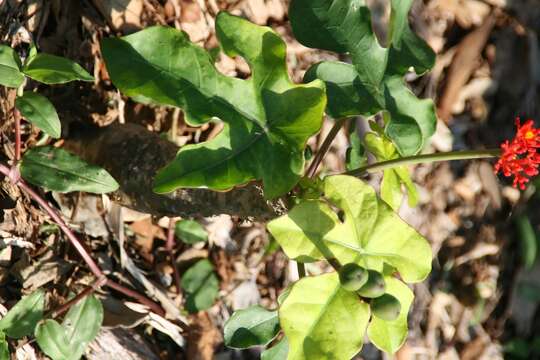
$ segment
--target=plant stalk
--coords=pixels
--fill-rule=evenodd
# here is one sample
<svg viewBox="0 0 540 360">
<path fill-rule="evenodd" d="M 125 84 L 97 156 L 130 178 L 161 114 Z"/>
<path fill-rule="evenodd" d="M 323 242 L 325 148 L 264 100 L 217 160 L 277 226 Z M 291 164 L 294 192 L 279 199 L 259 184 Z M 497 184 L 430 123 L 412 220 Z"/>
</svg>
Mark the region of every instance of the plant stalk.
<svg viewBox="0 0 540 360">
<path fill-rule="evenodd" d="M 401 166 L 423 163 L 427 163 L 445 161 L 462 160 L 498 157 L 501 153 L 501 149 L 489 149 L 485 150 L 472 150 L 458 151 L 438 153 L 419 155 L 404 157 L 372 164 L 353 170 L 343 173 L 345 174 L 360 177 L 368 174 L 377 172 L 396 167 Z"/>
<path fill-rule="evenodd" d="M 308 169 L 306 173 L 306 177 L 310 178 L 314 177 L 316 173 L 318 168 L 329 149 L 333 141 L 337 135 L 339 131 L 347 119 L 345 118 L 339 118 L 341 119 L 336 119 L 334 124 L 332 128 L 324 140 L 323 143 L 317 152 Z"/>
</svg>

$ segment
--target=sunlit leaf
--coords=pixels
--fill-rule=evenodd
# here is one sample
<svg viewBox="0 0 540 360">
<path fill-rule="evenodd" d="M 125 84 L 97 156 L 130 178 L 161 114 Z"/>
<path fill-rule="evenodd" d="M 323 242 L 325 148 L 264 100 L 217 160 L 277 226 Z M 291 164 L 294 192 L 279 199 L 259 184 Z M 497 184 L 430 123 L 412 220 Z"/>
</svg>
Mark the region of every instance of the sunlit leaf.
<svg viewBox="0 0 540 360">
<path fill-rule="evenodd" d="M 343 264 L 355 262 L 362 266 L 382 271 L 384 262 L 395 267 L 406 282 L 416 282 L 424 280 L 431 270 L 431 248 L 425 239 L 405 222 L 383 201 L 378 199 L 373 188 L 356 178 L 350 176 L 338 175 L 325 178 L 323 187 L 326 199 L 334 206 L 344 212 L 343 223 L 327 202 L 319 200 L 302 201 L 287 214 L 268 223 L 268 229 L 282 247 L 289 258 L 302 262 L 308 262 L 328 258 L 336 258 Z"/>
<path fill-rule="evenodd" d="M 337 273 L 333 273 L 312 277 L 305 277 L 294 284 L 290 293 L 280 307 L 279 312 L 280 323 L 285 333 L 289 343 L 288 360 L 316 360 L 339 359 L 351 359 L 362 347 L 364 335 L 370 316 L 369 305 L 359 299 L 355 293 L 344 290 L 340 285 Z"/>
</svg>

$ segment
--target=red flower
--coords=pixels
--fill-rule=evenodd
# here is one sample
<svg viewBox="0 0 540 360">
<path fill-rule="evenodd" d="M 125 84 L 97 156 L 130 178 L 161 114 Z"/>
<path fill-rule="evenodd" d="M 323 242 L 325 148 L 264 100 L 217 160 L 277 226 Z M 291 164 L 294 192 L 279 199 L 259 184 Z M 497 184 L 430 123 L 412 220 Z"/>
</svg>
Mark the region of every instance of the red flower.
<svg viewBox="0 0 540 360">
<path fill-rule="evenodd" d="M 517 132 L 515 137 L 511 142 L 507 141 L 501 144 L 502 154 L 495 166 L 495 171 L 497 174 L 500 170 L 506 177 L 514 176 L 513 186 L 524 190 L 531 177 L 535 176 L 539 174 L 540 159 L 540 155 L 537 151 L 540 147 L 540 129 L 534 128 L 534 124 L 533 120 L 527 120 L 522 126 L 518 117 L 516 121 Z"/>
</svg>

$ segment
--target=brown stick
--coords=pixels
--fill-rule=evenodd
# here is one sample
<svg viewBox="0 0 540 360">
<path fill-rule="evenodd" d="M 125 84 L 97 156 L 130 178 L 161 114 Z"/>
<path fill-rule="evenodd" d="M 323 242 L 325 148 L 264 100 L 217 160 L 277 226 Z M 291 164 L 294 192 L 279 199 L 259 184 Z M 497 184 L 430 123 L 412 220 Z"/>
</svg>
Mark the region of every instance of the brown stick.
<svg viewBox="0 0 540 360">
<path fill-rule="evenodd" d="M 170 217 L 166 245 L 166 249 L 168 253 L 173 271 L 177 294 L 180 294 L 181 281 L 178 268 L 175 259 L 174 249 L 176 244 L 175 239 L 175 221 Z"/>
<path fill-rule="evenodd" d="M 306 173 L 306 177 L 310 178 L 314 177 L 318 168 L 324 157 L 328 151 L 333 141 L 346 120 L 344 117 L 340 119 L 336 119 L 334 124 L 332 128 L 326 137 L 322 144 L 320 148 L 317 152 Z"/>
</svg>

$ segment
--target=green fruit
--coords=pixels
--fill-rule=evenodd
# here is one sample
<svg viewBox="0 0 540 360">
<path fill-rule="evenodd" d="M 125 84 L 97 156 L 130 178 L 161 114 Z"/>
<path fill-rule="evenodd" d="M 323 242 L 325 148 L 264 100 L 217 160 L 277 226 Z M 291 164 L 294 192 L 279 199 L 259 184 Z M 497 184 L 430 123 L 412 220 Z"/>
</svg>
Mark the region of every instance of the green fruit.
<svg viewBox="0 0 540 360">
<path fill-rule="evenodd" d="M 395 320 L 399 317 L 401 309 L 401 305 L 398 299 L 391 295 L 386 294 L 372 300 L 371 305 L 371 310 L 374 315 L 382 319 L 387 321 L 391 321 Z"/>
<path fill-rule="evenodd" d="M 368 270 L 368 279 L 366 283 L 357 291 L 360 296 L 368 298 L 377 298 L 385 293 L 385 282 L 383 276 L 379 272 L 372 270 Z"/>
<path fill-rule="evenodd" d="M 339 276 L 340 282 L 342 287 L 347 290 L 353 292 L 359 290 L 368 280 L 368 271 L 365 269 L 354 263 L 348 263 L 341 268 L 339 272 Z"/>
</svg>

